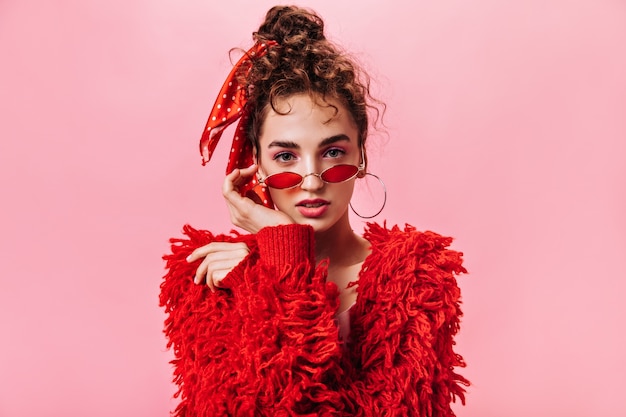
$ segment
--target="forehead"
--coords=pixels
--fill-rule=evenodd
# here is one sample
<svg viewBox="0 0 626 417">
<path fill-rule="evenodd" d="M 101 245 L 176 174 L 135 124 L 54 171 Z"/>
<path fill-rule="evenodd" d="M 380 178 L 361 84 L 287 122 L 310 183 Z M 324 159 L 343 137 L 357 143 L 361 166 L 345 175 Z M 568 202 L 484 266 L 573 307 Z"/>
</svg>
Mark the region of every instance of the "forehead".
<svg viewBox="0 0 626 417">
<path fill-rule="evenodd" d="M 357 126 L 347 108 L 337 99 L 325 99 L 307 94 L 298 94 L 277 100 L 275 108 L 269 107 L 262 125 L 259 140 L 261 147 L 266 146 L 273 141 L 311 142 L 320 141 L 328 137 L 343 134 L 356 143 L 357 137 Z"/>
</svg>

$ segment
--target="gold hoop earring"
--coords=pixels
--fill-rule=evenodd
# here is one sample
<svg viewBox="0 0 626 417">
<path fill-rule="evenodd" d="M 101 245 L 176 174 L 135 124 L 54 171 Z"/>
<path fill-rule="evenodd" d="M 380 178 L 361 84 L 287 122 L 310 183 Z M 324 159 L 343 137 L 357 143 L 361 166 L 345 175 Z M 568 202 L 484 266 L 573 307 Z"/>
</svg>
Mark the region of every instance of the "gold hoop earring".
<svg viewBox="0 0 626 417">
<path fill-rule="evenodd" d="M 380 214 L 384 208 L 386 204 L 387 196 L 387 192 L 386 187 L 384 183 L 381 178 L 374 174 L 367 172 L 366 172 L 364 176 L 364 177 L 368 175 L 369 175 L 377 179 L 380 184 L 381 184 L 384 194 L 383 202 L 381 207 L 375 214 L 368 216 L 363 215 L 356 211 L 353 206 L 351 201 L 349 204 L 351 210 L 359 217 L 365 219 L 370 219 Z"/>
</svg>

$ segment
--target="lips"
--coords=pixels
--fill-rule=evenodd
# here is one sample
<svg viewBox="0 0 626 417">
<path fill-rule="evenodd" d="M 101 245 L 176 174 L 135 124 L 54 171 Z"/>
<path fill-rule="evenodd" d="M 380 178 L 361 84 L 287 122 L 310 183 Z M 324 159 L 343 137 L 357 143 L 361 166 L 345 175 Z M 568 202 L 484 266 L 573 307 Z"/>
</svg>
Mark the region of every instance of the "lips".
<svg viewBox="0 0 626 417">
<path fill-rule="evenodd" d="M 328 201 L 321 199 L 314 199 L 310 200 L 302 200 L 296 205 L 298 210 L 302 216 L 309 218 L 314 218 L 322 216 L 326 211 L 330 203 Z"/>
<path fill-rule="evenodd" d="M 330 204 L 328 201 L 321 199 L 315 199 L 311 200 L 303 200 L 298 203 L 297 206 L 300 206 L 310 208 L 315 208 Z"/>
</svg>

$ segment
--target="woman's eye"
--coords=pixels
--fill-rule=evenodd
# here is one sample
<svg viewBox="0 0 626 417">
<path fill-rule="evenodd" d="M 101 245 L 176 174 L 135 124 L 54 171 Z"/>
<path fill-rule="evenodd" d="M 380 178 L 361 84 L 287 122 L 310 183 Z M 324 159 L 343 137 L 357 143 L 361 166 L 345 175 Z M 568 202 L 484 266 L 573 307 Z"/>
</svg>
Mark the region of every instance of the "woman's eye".
<svg viewBox="0 0 626 417">
<path fill-rule="evenodd" d="M 333 158 L 337 158 L 343 156 L 345 153 L 346 152 L 341 149 L 337 148 L 330 148 L 332 149 L 328 149 L 325 153 L 325 156 L 328 157 Z"/>
<path fill-rule="evenodd" d="M 294 160 L 295 158 L 296 157 L 292 154 L 287 152 L 283 152 L 276 154 L 273 159 L 280 162 L 289 162 Z"/>
</svg>

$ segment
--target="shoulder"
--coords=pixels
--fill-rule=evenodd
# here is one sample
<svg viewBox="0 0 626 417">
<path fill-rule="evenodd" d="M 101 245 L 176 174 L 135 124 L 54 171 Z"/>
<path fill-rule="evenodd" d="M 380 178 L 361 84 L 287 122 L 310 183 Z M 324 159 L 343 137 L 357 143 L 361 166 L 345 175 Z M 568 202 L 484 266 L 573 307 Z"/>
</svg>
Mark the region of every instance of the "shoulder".
<svg viewBox="0 0 626 417">
<path fill-rule="evenodd" d="M 395 269 L 405 266 L 412 268 L 425 269 L 439 268 L 445 271 L 457 274 L 467 272 L 462 265 L 462 252 L 449 248 L 454 238 L 441 235 L 432 231 L 419 231 L 413 226 L 407 224 L 402 228 L 396 225 L 388 228 L 386 224 L 368 223 L 363 236 L 371 243 L 372 257 L 381 261 L 385 260 Z"/>
<path fill-rule="evenodd" d="M 460 299 L 460 291 L 456 279 L 459 274 L 467 272 L 463 265 L 463 253 L 449 248 L 453 239 L 431 231 L 422 232 L 410 225 L 406 225 L 402 228 L 395 226 L 389 228 L 384 224 L 369 223 L 363 236 L 371 242 L 371 254 L 364 265 L 366 269 L 363 279 L 363 292 L 371 292 L 372 299 L 380 299 L 382 292 L 393 298 L 403 298 L 409 293 L 419 294 L 419 304 L 443 299 L 452 304 Z"/>
<path fill-rule="evenodd" d="M 390 334 L 397 332 L 408 337 L 416 337 L 420 340 L 427 335 L 431 336 L 446 323 L 456 323 L 461 315 L 460 304 L 460 289 L 457 284 L 457 275 L 466 271 L 462 264 L 462 253 L 449 248 L 453 239 L 431 231 L 422 232 L 410 225 L 388 227 L 384 224 L 369 223 L 363 236 L 371 243 L 371 254 L 365 261 L 359 280 L 357 303 L 356 309 L 355 338 L 361 333 L 365 339 L 370 334 Z M 407 326 L 408 321 L 417 321 L 421 324 Z"/>
</svg>

